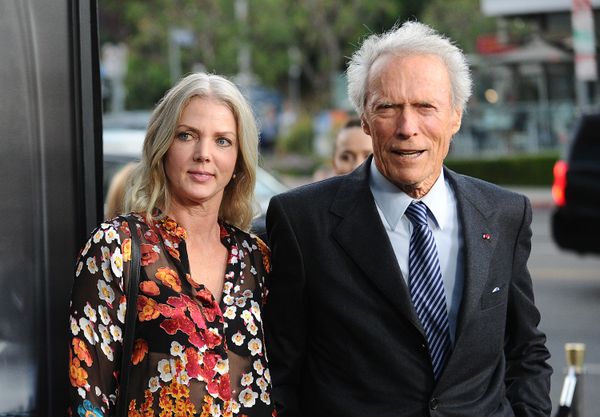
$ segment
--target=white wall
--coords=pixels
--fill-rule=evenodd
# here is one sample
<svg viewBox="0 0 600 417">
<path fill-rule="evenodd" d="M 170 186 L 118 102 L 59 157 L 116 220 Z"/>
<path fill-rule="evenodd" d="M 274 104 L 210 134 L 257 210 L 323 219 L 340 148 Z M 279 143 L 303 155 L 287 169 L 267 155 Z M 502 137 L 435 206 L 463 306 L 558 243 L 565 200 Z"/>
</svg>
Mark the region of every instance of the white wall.
<svg viewBox="0 0 600 417">
<path fill-rule="evenodd" d="M 485 0 L 481 0 L 481 9 L 484 14 L 490 16 L 515 15 L 522 14 L 569 11 L 571 8 L 572 0 Z M 591 0 L 592 4 L 594 8 L 600 8 L 600 0 Z"/>
</svg>

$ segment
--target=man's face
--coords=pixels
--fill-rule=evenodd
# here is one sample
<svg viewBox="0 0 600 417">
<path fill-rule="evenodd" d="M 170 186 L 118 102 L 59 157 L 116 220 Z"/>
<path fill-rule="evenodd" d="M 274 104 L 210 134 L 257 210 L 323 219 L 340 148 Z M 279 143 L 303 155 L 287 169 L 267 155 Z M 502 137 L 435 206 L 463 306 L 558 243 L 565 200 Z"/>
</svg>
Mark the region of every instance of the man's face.
<svg viewBox="0 0 600 417">
<path fill-rule="evenodd" d="M 417 55 L 401 56 L 385 55 L 378 58 L 371 68 L 368 81 L 366 105 L 362 118 L 364 131 L 372 137 L 374 158 L 376 166 L 385 177 L 415 199 L 425 195 L 434 184 L 441 172 L 443 162 L 448 152 L 452 136 L 460 129 L 462 110 L 453 107 L 451 101 L 451 85 L 446 67 L 439 57 L 431 55 Z"/>
</svg>

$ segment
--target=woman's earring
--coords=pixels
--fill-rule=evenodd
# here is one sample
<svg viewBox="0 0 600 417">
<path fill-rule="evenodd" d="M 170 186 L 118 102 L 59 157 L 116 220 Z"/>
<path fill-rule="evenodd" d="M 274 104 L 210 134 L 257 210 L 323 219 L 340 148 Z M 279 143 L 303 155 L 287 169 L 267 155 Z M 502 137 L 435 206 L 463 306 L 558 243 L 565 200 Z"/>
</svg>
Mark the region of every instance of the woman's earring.
<svg viewBox="0 0 600 417">
<path fill-rule="evenodd" d="M 235 172 L 232 176 L 232 179 L 235 179 L 237 175 Z"/>
</svg>

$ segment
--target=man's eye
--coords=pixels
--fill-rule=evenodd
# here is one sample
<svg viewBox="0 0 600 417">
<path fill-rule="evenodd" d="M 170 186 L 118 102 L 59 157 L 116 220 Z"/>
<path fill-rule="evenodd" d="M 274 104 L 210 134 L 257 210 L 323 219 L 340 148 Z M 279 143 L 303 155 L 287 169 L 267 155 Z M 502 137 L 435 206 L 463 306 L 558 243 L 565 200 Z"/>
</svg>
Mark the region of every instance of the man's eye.
<svg viewBox="0 0 600 417">
<path fill-rule="evenodd" d="M 382 103 L 376 107 L 376 112 L 381 115 L 392 115 L 394 114 L 397 107 L 393 104 L 389 103 Z"/>
</svg>

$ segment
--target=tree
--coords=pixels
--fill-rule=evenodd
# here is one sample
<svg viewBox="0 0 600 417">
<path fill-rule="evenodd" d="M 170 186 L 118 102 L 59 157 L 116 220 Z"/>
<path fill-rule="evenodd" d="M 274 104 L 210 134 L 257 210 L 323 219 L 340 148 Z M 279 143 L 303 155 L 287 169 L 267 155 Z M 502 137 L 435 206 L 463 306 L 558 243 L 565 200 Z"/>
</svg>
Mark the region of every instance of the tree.
<svg viewBox="0 0 600 417">
<path fill-rule="evenodd" d="M 473 53 L 476 49 L 476 42 L 479 35 L 494 33 L 496 29 L 496 24 L 494 18 L 484 16 L 480 9 L 480 0 L 455 0 L 451 1 L 443 0 L 431 0 L 424 9 L 422 18 L 423 22 L 428 24 L 455 41 L 459 47 L 467 53 Z"/>
<path fill-rule="evenodd" d="M 345 70 L 347 60 L 364 37 L 372 32 L 380 32 L 391 28 L 397 20 L 407 18 L 420 11 L 427 2 L 414 0 L 401 2 L 394 0 L 382 0 L 375 2 L 360 0 L 302 0 L 286 3 L 279 0 L 260 0 L 252 3 L 253 11 L 252 43 L 260 46 L 260 50 L 267 50 L 268 54 L 261 53 L 255 54 L 255 69 L 263 81 L 274 86 L 283 87 L 287 81 L 287 69 L 290 64 L 287 48 L 294 46 L 300 51 L 303 83 L 304 87 L 303 92 L 305 97 L 317 96 L 317 104 L 328 105 L 331 77 Z"/>
<path fill-rule="evenodd" d="M 231 76 L 238 72 L 238 53 L 240 44 L 245 41 L 250 45 L 253 72 L 260 84 L 281 90 L 287 85 L 290 62 L 289 50 L 292 45 L 300 51 L 302 75 L 303 97 L 313 99 L 318 105 L 327 105 L 332 75 L 343 71 L 347 60 L 363 37 L 371 32 L 380 32 L 391 28 L 396 21 L 417 16 L 431 0 L 380 0 L 376 2 L 365 0 L 299 0 L 292 2 L 277 0 L 247 0 L 250 14 L 245 27 L 236 19 L 234 6 L 236 0 L 138 0 L 103 0 L 100 4 L 100 42 L 125 42 L 129 49 L 129 65 L 126 79 L 128 108 L 148 108 L 154 105 L 172 83 L 169 78 L 168 53 L 169 30 L 173 27 L 186 29 L 194 33 L 195 43 L 182 49 L 181 66 L 184 74 L 201 65 L 208 71 Z"/>
</svg>

